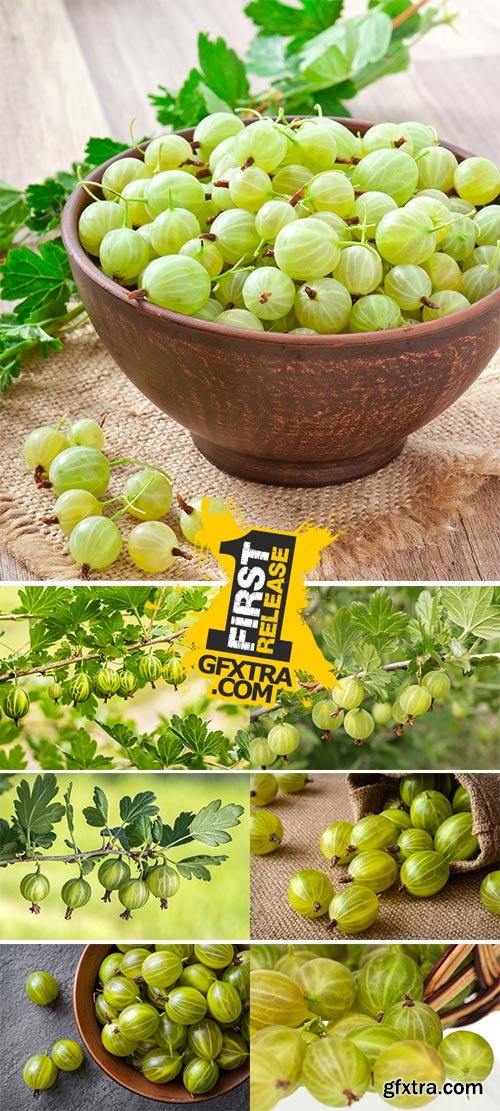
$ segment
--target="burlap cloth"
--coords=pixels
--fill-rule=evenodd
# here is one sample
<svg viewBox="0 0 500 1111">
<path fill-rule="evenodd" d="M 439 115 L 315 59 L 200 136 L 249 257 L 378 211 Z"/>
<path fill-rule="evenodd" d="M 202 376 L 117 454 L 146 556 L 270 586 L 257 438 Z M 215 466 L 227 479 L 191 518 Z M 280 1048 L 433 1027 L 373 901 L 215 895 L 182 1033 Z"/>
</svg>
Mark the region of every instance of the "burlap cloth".
<svg viewBox="0 0 500 1111">
<path fill-rule="evenodd" d="M 69 422 L 82 416 L 97 417 L 106 412 L 106 449 L 112 458 L 126 456 L 161 466 L 174 476 L 177 491 L 189 498 L 204 494 L 233 499 L 247 524 L 292 529 L 307 520 L 344 531 L 323 567 L 319 566 L 311 578 L 369 578 L 374 561 L 393 551 L 427 542 L 467 509 L 471 499 L 488 476 L 500 473 L 500 453 L 495 450 L 499 421 L 500 363 L 499 353 L 471 389 L 443 415 L 410 438 L 400 458 L 376 474 L 342 486 L 317 489 L 285 489 L 246 482 L 223 474 L 199 454 L 188 433 L 159 411 L 121 374 L 90 326 L 67 338 L 64 352 L 34 361 L 0 400 L 0 424 L 3 472 L 0 496 L 0 539 L 9 555 L 39 579 L 74 579 L 76 569 L 69 555 L 67 542 L 56 527 L 44 524 L 42 518 L 51 513 L 54 499 L 49 491 L 36 491 L 22 460 L 22 442 L 29 431 L 41 424 L 53 424 L 66 414 Z M 199 560 L 190 562 L 177 561 L 168 576 L 177 579 L 210 579 L 221 577 L 215 562 Z M 125 553 L 111 568 L 92 574 L 95 579 L 117 580 L 151 578 L 136 570 Z M 117 494 L 128 472 L 120 467 L 114 475 L 109 494 Z M 177 515 L 172 511 L 167 521 L 176 529 Z M 133 526 L 131 520 L 122 519 L 125 533 Z"/>
<path fill-rule="evenodd" d="M 284 827 L 285 834 L 283 846 L 272 854 L 251 857 L 251 935 L 253 939 L 296 941 L 303 939 L 324 941 L 346 939 L 337 929 L 327 931 L 328 919 L 308 920 L 301 917 L 291 909 L 287 899 L 287 886 L 293 874 L 304 867 L 318 869 L 329 875 L 335 888 L 341 876 L 346 874 L 346 868 L 332 868 L 320 853 L 319 838 L 326 826 L 339 819 L 354 820 L 359 811 L 353 808 L 346 775 L 327 773 L 313 775 L 313 781 L 302 794 L 291 795 L 279 794 L 269 809 L 278 815 Z M 421 900 L 399 892 L 397 886 L 381 895 L 378 918 L 372 926 L 358 937 L 363 940 L 490 939 L 496 938 L 498 930 L 497 920 L 484 909 L 479 899 L 479 887 L 487 869 L 454 874 L 446 886 L 435 896 Z M 460 773 L 459 779 L 469 790 L 471 777 L 477 782 L 481 776 L 470 777 Z"/>
</svg>

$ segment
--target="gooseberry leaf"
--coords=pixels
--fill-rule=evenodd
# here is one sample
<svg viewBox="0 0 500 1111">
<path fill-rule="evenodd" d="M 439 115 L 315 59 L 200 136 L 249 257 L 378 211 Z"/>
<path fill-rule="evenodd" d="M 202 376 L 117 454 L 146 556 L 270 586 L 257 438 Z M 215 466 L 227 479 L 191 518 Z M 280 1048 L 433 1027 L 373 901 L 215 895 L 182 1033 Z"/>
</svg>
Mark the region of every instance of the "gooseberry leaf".
<svg viewBox="0 0 500 1111">
<path fill-rule="evenodd" d="M 193 838 L 212 846 L 226 843 L 232 840 L 231 835 L 227 833 L 225 829 L 240 825 L 240 818 L 244 808 L 237 804 L 228 804 L 222 807 L 220 799 L 211 801 L 208 805 L 200 810 L 191 823 L 190 830 Z"/>
<path fill-rule="evenodd" d="M 120 142 L 107 137 L 96 137 L 94 136 L 89 138 L 85 148 L 84 157 L 84 166 L 90 169 L 94 169 L 119 153 L 125 151 L 130 144 Z"/>
<path fill-rule="evenodd" d="M 184 858 L 180 861 L 176 863 L 176 869 L 185 879 L 190 880 L 196 878 L 205 881 L 209 881 L 212 879 L 209 868 L 219 866 L 229 858 L 225 855 L 213 856 L 205 856 L 201 855 L 199 856 Z"/>
<path fill-rule="evenodd" d="M 128 726 L 122 723 L 108 723 L 96 718 L 96 722 L 103 730 L 106 733 L 121 746 L 127 749 L 136 744 L 138 739 L 137 733 Z"/>
<path fill-rule="evenodd" d="M 327 658 L 332 660 L 338 669 L 342 668 L 346 659 L 350 659 L 355 645 L 359 640 L 361 636 L 360 630 L 353 623 L 348 606 L 343 606 L 338 609 L 328 627 L 323 633 L 323 637 Z"/>
<path fill-rule="evenodd" d="M 235 735 L 232 746 L 238 753 L 238 758 L 249 762 L 250 756 L 249 748 L 252 737 L 249 732 L 240 728 Z"/>
<path fill-rule="evenodd" d="M 246 55 L 247 66 L 250 71 L 260 76 L 268 76 L 276 78 L 281 74 L 289 73 L 291 66 L 285 52 L 285 44 L 280 34 L 269 35 L 265 34 L 257 34 L 251 42 Z"/>
<path fill-rule="evenodd" d="M 44 313 L 48 316 L 54 316 L 63 312 L 73 290 L 73 286 L 68 257 L 60 238 L 41 244 L 37 251 L 24 246 L 14 248 L 10 251 L 2 268 L 2 296 L 8 300 L 19 301 L 14 311 L 20 321 L 25 321 L 30 317 L 42 321 Z"/>
<path fill-rule="evenodd" d="M 14 826 L 13 828 L 5 818 L 0 818 L 0 858 L 8 859 L 13 857 L 24 849 L 24 841 L 19 841 Z"/>
<path fill-rule="evenodd" d="M 54 824 L 58 823 L 64 817 L 65 807 L 59 803 L 51 802 L 58 792 L 58 786 L 56 776 L 52 774 L 36 775 L 31 788 L 29 781 L 23 779 L 17 788 L 17 798 L 14 802 L 14 808 L 19 826 L 26 834 L 28 838 L 32 835 L 38 836 L 50 833 Z"/>
<path fill-rule="evenodd" d="M 500 607 L 493 605 L 493 589 L 481 586 L 471 587 L 444 587 L 441 593 L 441 599 L 453 623 L 466 634 L 473 634 L 481 639 L 488 639 L 500 636 Z"/>
<path fill-rule="evenodd" d="M 160 844 L 165 848 L 174 844 L 185 844 L 190 842 L 194 839 L 190 832 L 190 827 L 195 815 L 191 812 L 182 812 L 176 819 L 173 826 L 164 825 Z"/>
<path fill-rule="evenodd" d="M 409 619 L 407 614 L 401 611 L 395 611 L 391 599 L 383 588 L 374 591 L 368 607 L 364 603 L 353 601 L 351 608 L 351 615 L 353 624 L 362 631 L 365 637 L 376 646 L 379 652 L 398 645 L 407 627 Z"/>
<path fill-rule="evenodd" d="M 211 41 L 207 33 L 201 32 L 198 37 L 198 53 L 200 66 L 209 89 L 218 95 L 229 105 L 233 106 L 246 99 L 249 95 L 250 90 L 244 62 L 240 59 L 236 53 L 221 37 Z"/>
<path fill-rule="evenodd" d="M 96 755 L 97 751 L 97 742 L 81 727 L 71 738 L 71 752 L 66 755 L 67 767 L 81 770 L 90 769 L 108 769 L 113 767 L 113 759 L 100 755 Z M 86 706 L 87 702 L 82 705 Z"/>
<path fill-rule="evenodd" d="M 128 844 L 132 849 L 146 843 L 152 839 L 152 824 L 150 819 L 146 814 L 142 814 L 124 828 L 123 833 L 127 840 Z M 122 843 L 124 843 L 124 838 L 121 837 Z"/>
<path fill-rule="evenodd" d="M 196 754 L 200 756 L 220 754 L 227 746 L 227 741 L 224 733 L 220 730 L 209 732 L 209 725 L 201 718 L 194 714 L 190 714 L 182 719 L 177 714 L 173 716 L 170 723 L 170 731 L 183 742 L 183 745 Z"/>
<path fill-rule="evenodd" d="M 83 814 L 88 824 L 93 827 L 99 828 L 106 827 L 108 822 L 108 818 L 109 806 L 107 797 L 102 789 L 96 786 L 93 793 L 93 797 L 94 807 L 87 807 L 83 809 Z"/>
<path fill-rule="evenodd" d="M 199 84 L 202 79 L 200 72 L 196 69 L 192 69 L 178 93 L 173 95 L 165 86 L 160 85 L 158 94 L 149 94 L 149 99 L 155 108 L 158 121 L 162 124 L 169 125 L 174 129 L 196 125 L 206 114 L 206 107 L 204 98 L 199 90 Z"/>
<path fill-rule="evenodd" d="M 29 765 L 23 749 L 21 745 L 16 745 L 7 752 L 0 750 L 0 770 L 23 770 Z"/>
<path fill-rule="evenodd" d="M 334 23 L 340 16 L 343 6 L 343 0 L 299 0 L 300 8 L 277 0 L 252 0 L 245 8 L 245 13 L 261 30 L 263 35 L 295 36 L 299 42 L 316 35 Z"/>
<path fill-rule="evenodd" d="M 28 206 L 26 202 L 24 191 L 0 180 L 0 250 L 5 251 L 9 246 L 16 232 L 23 226 L 28 210 Z"/>
<path fill-rule="evenodd" d="M 148 816 L 152 817 L 159 813 L 159 809 L 155 802 L 156 797 L 153 791 L 147 791 L 136 794 L 133 799 L 128 796 L 124 796 L 120 801 L 120 816 L 124 822 L 132 823 L 139 818 Z"/>
<path fill-rule="evenodd" d="M 19 375 L 21 371 L 22 359 L 29 354 L 35 354 L 37 350 L 45 357 L 52 351 L 61 350 L 63 346 L 62 342 L 58 337 L 50 335 L 42 326 L 34 324 L 21 324 L 14 314 L 7 314 L 0 318 L 0 392 L 6 390 Z M 4 318 L 8 315 L 8 321 Z"/>
<path fill-rule="evenodd" d="M 171 766 L 177 762 L 182 752 L 184 746 L 182 741 L 169 730 L 159 734 L 157 744 L 158 755 L 161 761 L 162 766 L 166 768 Z"/>
</svg>

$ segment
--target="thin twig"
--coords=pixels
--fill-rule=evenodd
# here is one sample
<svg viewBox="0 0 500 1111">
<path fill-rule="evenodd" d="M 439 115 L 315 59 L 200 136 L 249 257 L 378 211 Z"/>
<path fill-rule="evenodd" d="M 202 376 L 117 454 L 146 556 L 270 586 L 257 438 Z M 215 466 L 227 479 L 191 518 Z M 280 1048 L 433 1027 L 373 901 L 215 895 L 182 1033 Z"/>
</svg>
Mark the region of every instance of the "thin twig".
<svg viewBox="0 0 500 1111">
<path fill-rule="evenodd" d="M 15 677 L 19 678 L 33 674 L 43 674 L 81 662 L 85 663 L 90 660 L 105 658 L 105 651 L 100 651 L 81 655 L 77 654 L 62 660 L 54 660 L 46 664 L 18 671 L 12 670 L 0 675 L 0 683 L 8 681 Z M 183 635 L 185 629 L 171 634 L 154 638 L 145 637 L 139 641 L 127 646 L 122 655 L 143 648 L 171 642 Z"/>
</svg>

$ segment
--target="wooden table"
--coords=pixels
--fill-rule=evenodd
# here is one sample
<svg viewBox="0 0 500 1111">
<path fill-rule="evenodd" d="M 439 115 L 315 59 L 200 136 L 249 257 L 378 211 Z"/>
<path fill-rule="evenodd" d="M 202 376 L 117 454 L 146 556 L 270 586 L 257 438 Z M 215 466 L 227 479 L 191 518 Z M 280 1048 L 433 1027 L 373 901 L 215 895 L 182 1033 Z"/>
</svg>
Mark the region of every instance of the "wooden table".
<svg viewBox="0 0 500 1111">
<path fill-rule="evenodd" d="M 243 13 L 243 0 L 98 0 L 0 0 L 3 33 L 0 37 L 0 64 L 4 100 L 2 114 L 2 177 L 19 185 L 38 180 L 80 158 L 89 134 L 126 139 L 130 120 L 137 115 L 136 135 L 148 133 L 158 126 L 146 96 L 160 83 L 178 88 L 196 60 L 196 39 L 199 29 L 224 37 L 243 54 L 255 30 Z M 459 33 L 445 26 L 424 37 L 413 51 L 411 71 L 386 78 L 359 95 L 351 105 L 353 114 L 376 119 L 420 119 L 432 121 L 445 139 L 498 159 L 498 91 L 500 31 L 497 0 L 463 0 L 449 6 L 460 8 Z M 497 572 L 498 552 L 494 538 L 499 534 L 498 481 L 491 479 L 483 486 L 466 521 L 461 519 L 434 544 L 394 555 L 372 567 L 373 580 L 494 579 Z M 31 576 L 0 550 L 0 578 L 20 580 Z M 345 9 L 350 16 L 366 7 L 364 0 L 346 0 Z"/>
</svg>

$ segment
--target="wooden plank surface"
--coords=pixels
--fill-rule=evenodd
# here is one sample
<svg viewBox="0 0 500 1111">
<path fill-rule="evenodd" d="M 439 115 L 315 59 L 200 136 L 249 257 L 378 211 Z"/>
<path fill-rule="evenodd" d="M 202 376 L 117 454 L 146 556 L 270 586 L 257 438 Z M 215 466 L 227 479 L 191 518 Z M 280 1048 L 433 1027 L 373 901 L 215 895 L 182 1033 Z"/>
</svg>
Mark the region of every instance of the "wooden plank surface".
<svg viewBox="0 0 500 1111">
<path fill-rule="evenodd" d="M 2 75 L 2 177 L 20 185 L 39 179 L 79 158 L 90 133 L 126 138 L 131 119 L 137 115 L 136 134 L 159 129 L 146 95 L 160 83 L 176 88 L 196 61 L 196 40 L 199 29 L 223 36 L 242 54 L 255 31 L 237 0 L 118 0 L 15 0 L 1 0 L 0 71 Z M 444 137 L 470 149 L 498 158 L 500 120 L 497 112 L 500 35 L 498 0 L 461 0 L 458 32 L 444 26 L 421 40 L 412 53 L 413 64 L 409 72 L 386 78 L 361 93 L 351 105 L 352 113 L 376 119 L 428 119 Z M 470 515 L 449 527 L 438 541 L 373 564 L 373 580 L 493 579 L 498 573 L 498 482 L 491 479 L 476 496 Z M 18 580 L 32 576 L 0 550 L 0 578 Z M 345 10 L 349 15 L 365 8 L 365 0 L 347 0 Z"/>
</svg>

